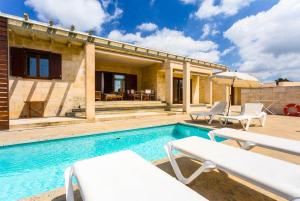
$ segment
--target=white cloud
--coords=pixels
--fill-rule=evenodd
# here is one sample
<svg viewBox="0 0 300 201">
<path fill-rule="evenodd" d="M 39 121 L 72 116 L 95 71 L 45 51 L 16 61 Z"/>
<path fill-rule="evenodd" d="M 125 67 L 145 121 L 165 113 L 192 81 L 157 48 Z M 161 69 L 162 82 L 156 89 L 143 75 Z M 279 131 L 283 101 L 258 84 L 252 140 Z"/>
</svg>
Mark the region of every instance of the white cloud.
<svg viewBox="0 0 300 201">
<path fill-rule="evenodd" d="M 225 56 L 229 54 L 234 51 L 236 47 L 234 46 L 232 46 L 224 50 L 221 54 L 221 56 Z"/>
<path fill-rule="evenodd" d="M 139 30 L 144 31 L 151 31 L 149 32 L 157 30 L 158 26 L 156 24 L 152 23 L 143 23 L 137 26 L 138 31 Z"/>
<path fill-rule="evenodd" d="M 104 23 L 117 18 L 122 14 L 122 10 L 111 0 L 102 0 L 101 3 L 97 0 L 41 0 L 26 0 L 25 5 L 32 7 L 37 14 L 38 20 L 46 21 L 53 20 L 63 26 L 69 27 L 74 24 L 77 30 L 86 31 L 93 29 L 100 33 L 101 28 Z M 107 9 L 110 4 L 114 4 L 115 8 L 112 14 L 108 13 L 106 9 Z"/>
<path fill-rule="evenodd" d="M 187 4 L 194 4 L 198 1 L 196 0 L 180 0 L 182 3 Z"/>
<path fill-rule="evenodd" d="M 160 29 L 162 30 L 157 30 L 149 35 L 143 37 L 140 32 L 134 33 L 125 33 L 124 31 L 114 30 L 109 33 L 108 37 L 111 39 L 130 43 L 141 46 L 170 52 L 176 54 L 192 57 L 193 58 L 205 60 L 213 62 L 218 62 L 220 57 L 220 53 L 218 50 L 218 45 L 211 41 L 207 40 L 194 40 L 193 38 L 186 36 L 183 32 L 166 28 Z"/>
<path fill-rule="evenodd" d="M 240 20 L 234 24 L 224 34 L 224 36 L 231 40 L 239 49 L 239 53 L 242 60 L 239 69 L 241 71 L 252 73 L 264 80 L 274 79 L 280 77 L 286 77 L 292 80 L 296 80 L 300 81 L 300 30 L 300 0 L 282 0 L 268 11 L 261 12 L 254 16 L 251 16 Z"/>
<path fill-rule="evenodd" d="M 202 30 L 202 34 L 201 38 L 203 39 L 210 35 L 214 36 L 215 35 L 219 33 L 219 31 L 217 29 L 217 24 L 215 23 L 211 24 L 207 23 L 205 25 L 204 23 Z"/>
<path fill-rule="evenodd" d="M 219 15 L 231 16 L 236 14 L 241 9 L 249 5 L 250 3 L 254 1 L 255 0 L 220 0 L 219 4 L 216 4 L 216 0 L 202 0 L 197 11 L 194 15 L 199 18 L 201 19 L 208 18 Z M 188 0 L 182 0 L 185 1 L 190 1 Z"/>
</svg>

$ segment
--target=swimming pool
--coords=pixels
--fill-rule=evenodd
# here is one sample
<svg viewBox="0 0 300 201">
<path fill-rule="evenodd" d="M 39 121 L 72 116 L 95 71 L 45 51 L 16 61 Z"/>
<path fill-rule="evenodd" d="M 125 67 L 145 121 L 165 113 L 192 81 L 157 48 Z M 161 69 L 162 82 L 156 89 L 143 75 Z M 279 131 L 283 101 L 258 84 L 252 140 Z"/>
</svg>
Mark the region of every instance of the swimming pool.
<svg viewBox="0 0 300 201">
<path fill-rule="evenodd" d="M 7 146 L 0 148 L 0 201 L 12 201 L 31 196 L 60 187 L 64 186 L 64 180 L 63 173 L 66 167 L 78 160 L 89 158 L 114 152 L 129 149 L 137 153 L 147 160 L 157 160 L 166 157 L 163 146 L 169 141 L 194 135 L 199 137 L 208 138 L 208 129 L 201 128 L 182 124 L 173 124 L 161 126 L 153 127 L 129 130 L 113 132 L 84 136 L 39 142 L 15 145 Z"/>
</svg>

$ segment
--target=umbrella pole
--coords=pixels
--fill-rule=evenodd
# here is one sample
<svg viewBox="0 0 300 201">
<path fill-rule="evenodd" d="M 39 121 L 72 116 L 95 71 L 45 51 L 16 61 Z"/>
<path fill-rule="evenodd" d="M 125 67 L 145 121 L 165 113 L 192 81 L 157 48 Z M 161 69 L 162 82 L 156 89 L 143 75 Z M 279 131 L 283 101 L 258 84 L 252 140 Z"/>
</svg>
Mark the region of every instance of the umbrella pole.
<svg viewBox="0 0 300 201">
<path fill-rule="evenodd" d="M 235 80 L 234 78 L 230 87 L 230 94 L 228 107 L 227 111 L 227 115 L 226 116 L 230 115 L 229 114 L 230 109 L 231 105 L 232 91 L 232 89 L 234 85 Z"/>
</svg>

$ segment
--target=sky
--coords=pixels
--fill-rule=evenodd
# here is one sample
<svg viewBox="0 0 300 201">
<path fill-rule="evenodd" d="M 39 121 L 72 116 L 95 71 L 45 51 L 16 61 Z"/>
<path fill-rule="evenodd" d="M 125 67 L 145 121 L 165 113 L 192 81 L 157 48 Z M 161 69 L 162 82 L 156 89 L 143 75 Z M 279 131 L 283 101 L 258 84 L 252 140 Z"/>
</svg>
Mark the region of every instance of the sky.
<svg viewBox="0 0 300 201">
<path fill-rule="evenodd" d="M 75 24 L 76 30 L 85 31 L 93 30 L 96 35 L 141 46 L 169 52 L 198 59 L 227 65 L 233 71 L 245 72 L 253 75 L 265 82 L 272 81 L 280 77 L 295 81 L 300 81 L 300 0 L 294 0 L 63 0 L 0 0 L 0 12 L 20 16 L 27 12 L 31 19 L 47 22 L 51 19 L 58 25 L 68 28 Z"/>
</svg>

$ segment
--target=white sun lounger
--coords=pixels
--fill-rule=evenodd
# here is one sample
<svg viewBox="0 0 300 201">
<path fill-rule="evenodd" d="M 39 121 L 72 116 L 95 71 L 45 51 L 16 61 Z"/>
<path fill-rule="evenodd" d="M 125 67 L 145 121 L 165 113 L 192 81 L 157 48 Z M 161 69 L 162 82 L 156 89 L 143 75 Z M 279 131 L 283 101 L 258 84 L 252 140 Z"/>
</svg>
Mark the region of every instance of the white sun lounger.
<svg viewBox="0 0 300 201">
<path fill-rule="evenodd" d="M 205 171 L 209 171 L 216 168 L 238 177 L 281 196 L 289 200 L 298 201 L 300 200 L 300 166 L 292 163 L 290 163 L 255 153 L 229 146 L 224 144 L 211 141 L 197 137 L 190 137 L 170 142 L 166 146 L 167 153 L 172 166 L 177 177 L 180 181 L 186 184 L 191 182 L 202 173 Z M 183 176 L 172 152 L 173 150 L 177 150 L 189 157 L 203 162 L 202 166 L 187 178 Z"/>
<path fill-rule="evenodd" d="M 152 164 L 131 151 L 123 151 L 116 153 L 102 156 L 77 162 L 72 166 L 66 169 L 65 174 L 66 200 L 69 201 L 74 201 L 72 179 L 73 175 L 77 180 L 81 196 L 84 201 L 153 201 L 157 200 L 172 201 L 181 201 L 185 200 L 192 201 L 206 201 L 208 200 L 178 181 Z"/>
<path fill-rule="evenodd" d="M 225 102 L 215 102 L 215 103 L 212 107 L 210 111 L 206 112 L 198 112 L 190 113 L 190 116 L 192 120 L 196 120 L 200 117 L 204 117 L 204 118 L 208 117 L 208 123 L 211 124 L 214 119 L 215 116 L 218 115 L 224 115 L 227 103 Z"/>
<path fill-rule="evenodd" d="M 293 140 L 282 138 L 276 137 L 250 132 L 227 128 L 223 128 L 219 129 L 213 130 L 208 134 L 211 140 L 215 141 L 215 136 L 221 137 L 234 140 L 244 149 L 248 150 L 254 148 L 252 147 L 258 146 L 271 149 L 280 151 L 300 156 L 300 141 Z"/>
<path fill-rule="evenodd" d="M 263 104 L 259 103 L 246 103 L 242 106 L 242 110 L 240 114 L 238 115 L 233 116 L 229 115 L 230 116 L 224 116 L 220 117 L 220 122 L 223 126 L 227 126 L 226 125 L 229 120 L 235 120 L 240 122 L 244 129 L 244 130 L 248 130 L 252 120 L 254 119 L 258 119 L 260 122 L 261 126 L 264 126 L 266 119 L 267 114 L 264 112 L 262 112 L 263 106 Z M 222 121 L 226 121 L 225 122 L 223 125 Z"/>
</svg>

